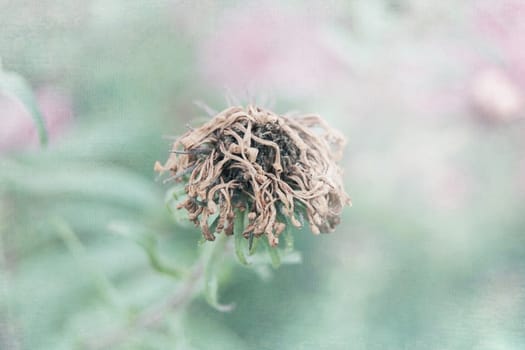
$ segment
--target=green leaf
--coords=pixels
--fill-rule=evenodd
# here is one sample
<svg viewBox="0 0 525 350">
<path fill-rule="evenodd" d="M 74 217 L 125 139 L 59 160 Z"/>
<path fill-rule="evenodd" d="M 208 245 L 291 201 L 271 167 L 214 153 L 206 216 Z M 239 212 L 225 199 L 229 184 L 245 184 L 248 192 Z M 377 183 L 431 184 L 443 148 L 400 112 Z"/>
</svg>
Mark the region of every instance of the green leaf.
<svg viewBox="0 0 525 350">
<path fill-rule="evenodd" d="M 60 196 L 64 198 L 75 198 L 117 204 L 125 207 L 134 208 L 145 211 L 154 209 L 159 205 L 158 190 L 151 181 L 128 170 L 110 165 L 94 162 L 65 162 L 57 166 L 53 164 L 27 164 L 5 158 L 0 160 L 0 185 L 6 185 L 8 189 L 13 189 L 20 193 L 28 194 L 33 197 Z"/>
<path fill-rule="evenodd" d="M 218 299 L 218 280 L 216 274 L 212 272 L 206 280 L 205 293 L 205 297 L 208 304 L 217 310 L 223 312 L 228 312 L 234 309 L 234 303 L 228 304 L 221 304 Z"/>
<path fill-rule="evenodd" d="M 278 256 L 280 260 L 280 265 L 293 265 L 302 263 L 302 256 L 300 252 L 296 251 L 288 252 L 281 250 L 277 248 L 270 248 L 278 251 Z M 258 252 L 251 257 L 250 262 L 254 267 L 267 265 L 272 262 L 270 254 L 266 252 Z M 266 238 L 261 238 L 262 241 Z M 266 243 L 260 243 L 264 245 Z"/>
<path fill-rule="evenodd" d="M 288 252 L 292 252 L 294 249 L 294 237 L 292 233 L 292 229 L 290 224 L 289 223 L 286 227 L 284 232 L 283 233 L 285 244 L 285 250 Z"/>
<path fill-rule="evenodd" d="M 270 257 L 272 265 L 273 268 L 276 269 L 280 266 L 281 262 L 281 260 L 278 248 L 274 247 L 271 247 L 267 240 L 265 239 L 263 239 L 263 243 L 264 241 L 268 251 L 268 253 Z"/>
<path fill-rule="evenodd" d="M 176 224 L 184 228 L 190 228 L 194 226 L 192 222 L 189 219 L 187 212 L 183 210 L 177 208 L 177 206 L 185 200 L 185 195 L 184 186 L 178 185 L 169 189 L 166 194 L 165 201 L 168 210 L 172 216 Z"/>
<path fill-rule="evenodd" d="M 222 266 L 219 260 L 223 256 L 227 237 L 222 233 L 213 244 L 208 244 L 203 246 L 202 254 L 205 271 L 204 270 L 205 283 L 204 290 L 205 298 L 209 305 L 221 312 L 227 312 L 232 310 L 235 306 L 233 303 L 229 304 L 221 304 L 218 299 L 218 266 Z"/>
<path fill-rule="evenodd" d="M 24 78 L 18 74 L 13 72 L 7 72 L 3 70 L 2 65 L 0 60 L 0 92 L 20 102 L 30 114 L 38 131 L 40 142 L 42 145 L 46 145 L 48 141 L 48 137 L 43 117 L 38 106 L 36 99 L 30 86 Z"/>
<path fill-rule="evenodd" d="M 250 238 L 251 243 L 249 246 L 249 255 L 252 256 L 256 252 L 259 241 L 262 238 L 258 237 L 254 237 L 253 233 L 252 235 L 251 233 Z"/>
<path fill-rule="evenodd" d="M 149 239 L 141 244 L 140 244 L 144 249 L 148 257 L 151 266 L 158 272 L 169 276 L 176 279 L 180 279 L 185 275 L 184 271 L 167 265 L 162 262 L 159 252 L 157 248 L 157 242 L 151 235 Z"/>
<path fill-rule="evenodd" d="M 176 279 L 180 279 L 186 275 L 186 271 L 170 266 L 163 262 L 158 249 L 156 238 L 145 228 L 137 227 L 136 223 L 134 225 L 119 221 L 113 221 L 108 225 L 108 229 L 112 232 L 131 239 L 144 249 L 150 264 L 153 269 L 162 274 L 164 274 Z"/>
<path fill-rule="evenodd" d="M 243 235 L 245 220 L 245 213 L 237 210 L 234 225 L 234 230 L 235 252 L 239 262 L 243 265 L 249 265 L 249 264 L 244 253 L 245 247 L 245 240 Z"/>
</svg>

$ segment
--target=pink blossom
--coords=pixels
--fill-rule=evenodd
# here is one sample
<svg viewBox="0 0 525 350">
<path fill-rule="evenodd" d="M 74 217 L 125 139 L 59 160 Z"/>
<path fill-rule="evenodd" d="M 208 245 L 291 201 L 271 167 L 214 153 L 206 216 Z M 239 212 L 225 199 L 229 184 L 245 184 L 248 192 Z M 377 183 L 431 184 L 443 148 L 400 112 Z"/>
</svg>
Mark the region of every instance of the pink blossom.
<svg viewBox="0 0 525 350">
<path fill-rule="evenodd" d="M 39 143 L 37 130 L 30 114 L 20 102 L 4 95 L 0 94 L 0 153 L 6 153 L 12 151 L 34 148 Z M 51 143 L 58 138 L 65 130 L 71 122 L 73 112 L 71 100 L 67 95 L 48 85 L 44 85 L 36 90 L 36 96 L 38 105 L 43 116 Z"/>
<path fill-rule="evenodd" d="M 323 36 L 323 23 L 318 18 L 282 7 L 245 6 L 232 9 L 220 20 L 217 30 L 203 41 L 200 51 L 200 70 L 206 80 L 221 88 L 228 88 L 235 92 L 254 91 L 266 93 L 283 92 L 292 95 L 302 95 L 326 88 L 326 85 L 338 78 L 344 69 L 344 64 Z"/>
<path fill-rule="evenodd" d="M 477 110 L 483 116 L 496 121 L 507 121 L 523 116 L 525 103 L 525 2 L 518 0 L 504 0 L 502 1 L 490 1 L 476 7 L 474 16 L 476 29 L 481 34 L 483 47 L 491 54 L 479 58 L 477 63 L 478 67 L 471 82 L 471 102 Z"/>
<path fill-rule="evenodd" d="M 479 7 L 476 13 L 476 23 L 481 32 L 491 45 L 496 49 L 498 58 L 508 70 L 513 78 L 517 80 L 523 89 L 525 88 L 525 2 L 521 0 L 503 0 L 501 1 L 491 1 L 487 6 Z"/>
<path fill-rule="evenodd" d="M 506 121 L 516 118 L 523 109 L 524 104 L 523 95 L 521 89 L 510 76 L 503 70 L 497 67 L 489 67 L 477 73 L 472 82 L 472 87 L 471 96 L 473 104 L 481 114 L 493 120 Z"/>
<path fill-rule="evenodd" d="M 506 122 L 525 116 L 525 44 L 525 2 L 520 0 L 489 0 L 470 5 L 467 12 L 466 23 L 471 29 L 469 40 L 465 40 L 465 28 L 459 27 L 451 29 L 455 36 L 443 36 L 438 32 L 433 36 L 425 37 L 424 43 L 411 41 L 405 44 L 401 54 L 389 56 L 389 60 L 395 65 L 389 78 L 395 84 L 391 93 L 420 115 L 452 115 L 474 113 L 494 122 Z M 410 50 L 417 45 L 417 51 Z"/>
</svg>

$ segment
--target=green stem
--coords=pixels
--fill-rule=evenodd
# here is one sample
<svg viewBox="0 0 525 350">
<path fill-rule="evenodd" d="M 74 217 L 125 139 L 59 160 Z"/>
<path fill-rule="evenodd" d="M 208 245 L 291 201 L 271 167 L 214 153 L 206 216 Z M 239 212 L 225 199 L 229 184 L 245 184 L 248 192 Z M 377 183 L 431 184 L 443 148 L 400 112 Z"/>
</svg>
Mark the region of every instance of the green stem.
<svg viewBox="0 0 525 350">
<path fill-rule="evenodd" d="M 245 211 L 237 210 L 235 214 L 234 229 L 235 250 L 237 258 L 242 265 L 249 265 L 249 264 L 244 253 L 245 240 L 243 235 L 245 219 Z"/>
</svg>

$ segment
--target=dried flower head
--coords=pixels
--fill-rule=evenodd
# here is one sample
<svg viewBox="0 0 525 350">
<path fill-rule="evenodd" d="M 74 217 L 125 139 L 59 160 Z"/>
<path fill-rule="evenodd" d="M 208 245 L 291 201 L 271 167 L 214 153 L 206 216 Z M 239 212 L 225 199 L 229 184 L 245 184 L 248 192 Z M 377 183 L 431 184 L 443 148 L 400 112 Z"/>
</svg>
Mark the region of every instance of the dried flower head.
<svg viewBox="0 0 525 350">
<path fill-rule="evenodd" d="M 205 240 L 213 241 L 217 232 L 232 236 L 235 216 L 248 213 L 243 233 L 244 238 L 266 236 L 271 247 L 278 245 L 278 237 L 289 223 L 297 228 L 303 226 L 298 217 L 305 215 L 314 234 L 331 232 L 339 222 L 342 208 L 351 202 L 342 185 L 342 171 L 337 162 L 342 156 L 344 137 L 330 127 L 317 115 L 308 115 L 297 117 L 280 116 L 258 107 L 231 107 L 219 113 L 201 127 L 188 131 L 174 142 L 170 156 L 165 165 L 155 163 L 155 171 L 162 172 L 169 171 L 172 176 L 168 179 L 185 183 L 186 198 L 177 208 L 186 208 L 190 220 L 200 227 Z M 212 215 L 217 217 L 213 224 L 208 223 Z"/>
</svg>

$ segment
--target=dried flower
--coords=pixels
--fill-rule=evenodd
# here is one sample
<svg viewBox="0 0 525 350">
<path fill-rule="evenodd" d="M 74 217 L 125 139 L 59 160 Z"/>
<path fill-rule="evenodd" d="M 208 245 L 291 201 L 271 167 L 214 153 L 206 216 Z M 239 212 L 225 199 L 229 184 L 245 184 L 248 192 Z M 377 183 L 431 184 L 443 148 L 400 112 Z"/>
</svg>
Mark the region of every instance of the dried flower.
<svg viewBox="0 0 525 350">
<path fill-rule="evenodd" d="M 245 238 L 266 236 L 270 245 L 274 247 L 278 244 L 278 237 L 285 229 L 288 223 L 296 227 L 303 226 L 298 216 L 305 215 L 314 234 L 331 232 L 340 221 L 341 212 L 344 205 L 351 204 L 342 184 L 342 171 L 337 162 L 342 156 L 344 137 L 330 127 L 317 115 L 308 115 L 297 117 L 280 116 L 258 107 L 248 106 L 247 108 L 231 107 L 219 113 L 201 127 L 188 131 L 173 143 L 170 156 L 165 165 L 155 163 L 155 170 L 159 172 L 169 171 L 172 176 L 168 179 L 185 183 L 186 198 L 177 208 L 186 208 L 190 220 L 200 227 L 205 240 L 213 241 L 216 233 L 223 232 L 227 235 L 232 235 L 236 216 L 248 214 L 242 234 Z M 213 224 L 209 223 L 211 216 L 217 216 Z"/>
</svg>

